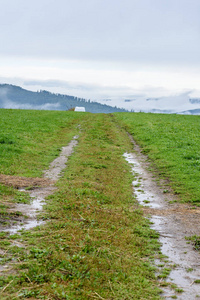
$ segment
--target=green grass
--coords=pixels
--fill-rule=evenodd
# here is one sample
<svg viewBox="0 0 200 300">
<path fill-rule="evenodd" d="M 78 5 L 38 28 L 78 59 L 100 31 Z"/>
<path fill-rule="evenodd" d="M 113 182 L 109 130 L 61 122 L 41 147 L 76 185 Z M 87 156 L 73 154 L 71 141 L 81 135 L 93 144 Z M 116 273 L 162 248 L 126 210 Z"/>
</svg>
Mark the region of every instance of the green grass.
<svg viewBox="0 0 200 300">
<path fill-rule="evenodd" d="M 47 169 L 51 161 L 59 154 L 61 147 L 67 144 L 78 131 L 77 127 L 83 114 L 75 115 L 77 114 L 61 111 L 57 112 L 53 111 L 45 111 L 0 109 L 0 174 L 31 177 L 41 177 L 43 174 L 43 170 Z M 20 201 L 19 193 L 10 187 L 6 187 L 0 183 L 0 201 L 4 202 L 14 197 L 16 202 Z"/>
<path fill-rule="evenodd" d="M 179 200 L 200 206 L 200 116 L 186 116 L 136 113 L 117 113 L 111 116 L 101 114 L 97 115 L 69 112 L 0 110 L 0 174 L 31 177 L 41 176 L 52 160 L 59 155 L 61 147 L 67 144 L 73 136 L 79 134 L 79 143 L 69 160 L 63 176 L 57 183 L 58 190 L 47 199 L 47 204 L 41 216 L 47 223 L 31 231 L 22 231 L 20 235 L 0 234 L 0 264 L 12 262 L 13 271 L 6 276 L 0 276 L 0 299 L 14 299 L 160 299 L 159 278 L 165 279 L 171 270 L 162 266 L 157 276 L 153 263 L 155 255 L 163 258 L 159 251 L 158 234 L 150 228 L 149 220 L 145 219 L 132 193 L 132 176 L 129 165 L 124 161 L 123 153 L 132 151 L 131 144 L 124 128 L 132 135 L 152 163 L 152 170 L 161 178 L 165 178 L 169 185 L 164 188 L 163 193 L 170 193 L 172 189 Z M 0 218 L 6 223 L 12 217 L 7 210 L 10 201 L 24 203 L 29 201 L 25 194 L 0 184 Z M 190 239 L 198 251 L 199 249 L 199 237 L 195 236 Z M 18 243 L 24 247 L 17 247 Z M 165 286 L 165 280 L 161 284 Z"/>
<path fill-rule="evenodd" d="M 116 122 L 120 122 L 121 126 L 125 128 L 133 137 L 137 143 L 141 146 L 142 150 L 149 158 L 152 162 L 159 176 L 169 180 L 169 185 L 173 188 L 174 194 L 178 195 L 180 201 L 189 202 L 196 205 L 200 205 L 200 116 L 169 115 L 159 114 L 131 113 L 116 113 L 115 118 Z"/>
<path fill-rule="evenodd" d="M 200 236 L 197 236 L 196 235 L 189 237 L 185 237 L 185 239 L 190 241 L 192 244 L 195 250 L 200 251 Z"/>
<path fill-rule="evenodd" d="M 62 146 L 66 145 L 71 140 L 72 136 L 78 132 L 77 127 L 79 120 L 83 114 L 75 115 L 74 113 L 61 111 L 57 112 L 53 111 L 16 110 L 8 110 L 0 109 L 0 173 L 9 175 L 28 176 L 28 177 L 41 176 L 44 169 L 48 167 L 49 163 L 57 156 Z"/>
<path fill-rule="evenodd" d="M 46 224 L 31 231 L 23 231 L 20 236 L 9 236 L 5 234 L 1 236 L 1 248 L 6 251 L 7 259 L 17 263 L 14 267 L 14 272 L 7 276 L 0 277 L 0 291 L 1 299 L 128 299 L 160 299 L 160 293 L 154 267 L 152 266 L 155 255 L 159 255 L 158 233 L 150 229 L 149 221 L 144 218 L 133 196 L 132 185 L 133 176 L 128 165 L 122 156 L 125 151 L 131 151 L 131 145 L 127 135 L 124 130 L 120 129 L 109 115 L 75 114 L 66 114 L 66 124 L 64 120 L 64 113 L 54 112 L 42 112 L 37 116 L 35 111 L 36 123 L 42 120 L 45 124 L 42 128 L 48 128 L 43 137 L 44 151 L 48 157 L 43 164 L 43 148 L 38 140 L 34 142 L 33 133 L 26 142 L 20 144 L 21 150 L 21 158 L 27 151 L 27 143 L 30 151 L 38 154 L 34 157 L 35 166 L 28 172 L 25 164 L 18 174 L 11 166 L 5 169 L 9 175 L 12 169 L 15 174 L 31 176 L 41 174 L 43 169 L 47 164 L 56 155 L 56 151 L 62 144 L 66 144 L 75 133 L 77 120 L 81 126 L 81 130 L 78 144 L 73 155 L 69 158 L 67 167 L 62 178 L 57 182 L 58 189 L 53 195 L 48 197 L 42 217 L 47 220 Z M 32 129 L 36 136 L 41 127 L 34 124 Z M 25 247 L 17 247 L 13 244 L 13 240 L 22 243 Z M 13 135 L 13 140 L 17 140 L 18 132 Z M 27 161 L 32 160 L 32 156 L 27 154 Z M 25 135 L 22 127 L 21 136 Z"/>
</svg>

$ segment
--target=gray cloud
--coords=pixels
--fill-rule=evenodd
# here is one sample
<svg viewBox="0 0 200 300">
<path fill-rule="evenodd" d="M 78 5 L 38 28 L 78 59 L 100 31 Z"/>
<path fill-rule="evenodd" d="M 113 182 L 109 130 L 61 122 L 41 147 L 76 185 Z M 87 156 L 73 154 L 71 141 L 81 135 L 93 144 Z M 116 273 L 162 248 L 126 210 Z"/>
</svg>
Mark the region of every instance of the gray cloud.
<svg viewBox="0 0 200 300">
<path fill-rule="evenodd" d="M 198 89 L 199 80 L 200 52 L 200 0 L 126 0 L 122 1 L 110 0 L 29 0 L 10 0 L 6 1 L 0 0 L 1 7 L 0 14 L 0 38 L 1 42 L 0 53 L 1 65 L 0 74 L 6 83 L 18 84 L 31 90 L 46 89 L 56 93 L 62 93 L 99 101 L 104 101 L 110 99 L 109 104 L 139 109 L 143 106 L 147 108 L 162 106 L 168 108 L 173 104 L 180 103 L 176 106 L 189 106 L 187 97 L 184 93 L 191 89 Z M 152 97 L 162 97 L 162 101 L 145 101 Z M 135 100 L 130 102 L 124 102 L 125 99 Z M 17 76 L 22 78 L 13 78 Z"/>
<path fill-rule="evenodd" d="M 78 90 L 87 91 L 95 90 L 100 87 L 97 85 L 87 84 L 75 83 L 59 80 L 25 80 L 24 83 L 25 86 L 41 86 L 45 88 L 51 88 L 58 87 L 68 89 L 74 89 Z"/>
<path fill-rule="evenodd" d="M 0 54 L 58 58 L 62 57 L 68 59 L 127 61 L 146 63 L 199 64 L 200 38 L 199 32 L 200 28 L 200 21 L 199 17 L 200 5 L 199 0 L 170 0 L 166 1 L 154 0 L 126 0 L 122 1 L 108 0 L 88 0 L 84 1 L 78 0 L 36 0 L 32 1 L 18 0 L 1 1 L 0 22 L 1 31 L 0 38 L 2 42 Z"/>
<path fill-rule="evenodd" d="M 107 86 L 99 84 L 78 83 L 59 80 L 25 80 L 23 84 L 25 86 L 40 86 L 44 88 L 53 88 L 57 87 L 58 88 L 62 88 L 70 90 L 79 90 L 83 92 L 94 92 L 96 91 L 98 96 L 100 91 L 116 93 L 120 92 L 125 93 L 129 93 L 133 90 L 129 87 L 125 86 L 111 86 L 107 85 Z M 160 89 L 159 87 L 158 90 Z"/>
<path fill-rule="evenodd" d="M 172 113 L 182 112 L 188 110 L 200 108 L 200 103 L 196 104 L 191 104 L 189 100 L 190 98 L 190 94 L 189 92 L 181 94 L 164 97 L 157 98 L 155 99 L 153 98 L 149 100 L 147 99 L 138 99 L 132 104 L 132 108 L 136 111 L 142 111 L 149 112 L 153 110 L 162 111 L 168 111 Z"/>
<path fill-rule="evenodd" d="M 119 86 L 112 86 L 90 85 L 77 85 L 76 83 L 72 83 L 63 81 L 55 80 L 38 81 L 26 81 L 25 84 L 27 85 L 48 87 L 49 88 L 61 87 L 69 92 L 72 91 L 77 95 L 85 95 L 89 96 L 96 95 L 96 99 L 92 99 L 102 103 L 110 102 L 109 105 L 116 106 L 136 111 L 141 111 L 150 112 L 154 110 L 159 111 L 167 111 L 173 113 L 181 112 L 194 109 L 200 109 L 200 103 L 191 103 L 190 100 L 193 90 L 184 91 L 174 94 L 161 87 L 145 87 L 141 90 L 134 89 L 128 88 L 125 86 L 117 87 Z M 169 96 L 163 96 L 161 95 L 168 95 Z"/>
<path fill-rule="evenodd" d="M 200 109 L 200 99 L 199 97 L 199 102 L 195 103 L 190 103 L 191 93 L 189 92 L 184 92 L 186 93 L 177 94 L 169 96 L 155 98 L 153 97 L 149 99 L 143 95 L 133 95 L 128 98 L 124 98 L 124 100 L 122 104 L 122 99 L 118 98 L 112 98 L 110 102 L 109 101 L 109 105 L 117 105 L 117 106 L 125 108 L 129 110 L 133 110 L 136 112 L 162 112 L 177 113 L 181 113 L 185 111 L 197 109 Z"/>
<path fill-rule="evenodd" d="M 179 113 L 185 111 L 196 109 L 200 109 L 200 96 L 198 101 L 190 102 L 190 99 L 195 91 L 196 90 L 190 90 L 173 94 L 161 87 L 156 88 L 148 87 L 144 87 L 142 91 L 140 90 L 128 88 L 124 86 L 120 87 L 114 86 L 89 85 L 85 84 L 80 85 L 75 83 L 57 80 L 28 80 L 24 82 L 24 87 L 30 90 L 30 86 L 35 88 L 36 91 L 39 87 L 43 89 L 52 90 L 52 93 L 55 88 L 62 88 L 66 95 L 71 93 L 72 91 L 74 95 L 82 97 L 85 92 L 87 96 L 95 95 L 96 99 L 91 99 L 104 104 L 106 103 L 112 106 L 116 106 L 136 111 L 143 111 L 147 112 L 156 111 L 167 111 L 173 113 Z M 0 89 L 0 97 L 2 100 L 2 108 L 29 109 L 36 109 L 40 110 L 42 109 L 49 110 L 60 109 L 60 103 L 47 103 L 43 105 L 33 105 L 29 103 L 22 104 L 11 101 L 7 96 L 7 88 Z M 22 83 L 23 79 L 22 78 L 17 80 Z M 169 96 L 161 96 L 167 94 Z"/>
</svg>

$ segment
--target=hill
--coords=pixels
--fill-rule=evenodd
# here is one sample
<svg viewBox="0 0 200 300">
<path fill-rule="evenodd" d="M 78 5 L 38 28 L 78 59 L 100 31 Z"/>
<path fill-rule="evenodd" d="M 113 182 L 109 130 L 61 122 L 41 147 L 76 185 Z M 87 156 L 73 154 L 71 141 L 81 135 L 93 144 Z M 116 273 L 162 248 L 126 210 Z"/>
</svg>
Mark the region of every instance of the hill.
<svg viewBox="0 0 200 300">
<path fill-rule="evenodd" d="M 87 112 L 96 113 L 106 113 L 121 112 L 125 112 L 126 110 L 104 104 L 101 104 L 97 102 L 93 102 L 85 99 L 72 96 L 60 94 L 56 94 L 43 90 L 35 92 L 24 89 L 18 86 L 6 84 L 0 84 L 0 108 L 26 109 L 47 110 L 68 110 L 74 107 L 79 106 L 83 106 Z"/>
</svg>

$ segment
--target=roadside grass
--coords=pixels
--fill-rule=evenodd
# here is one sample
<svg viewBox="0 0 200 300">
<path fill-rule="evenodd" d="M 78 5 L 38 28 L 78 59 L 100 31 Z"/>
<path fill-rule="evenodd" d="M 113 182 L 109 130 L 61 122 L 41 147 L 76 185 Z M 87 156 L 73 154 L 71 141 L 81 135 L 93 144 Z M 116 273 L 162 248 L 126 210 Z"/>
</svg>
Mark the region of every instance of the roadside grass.
<svg viewBox="0 0 200 300">
<path fill-rule="evenodd" d="M 1 299 L 92 299 L 160 299 L 160 292 L 153 265 L 153 261 L 159 250 L 158 234 L 150 228 L 148 220 L 144 218 L 138 204 L 133 196 L 132 185 L 133 176 L 128 165 L 122 156 L 124 152 L 132 150 L 128 137 L 124 131 L 118 127 L 110 116 L 101 114 L 97 115 L 88 114 L 80 120 L 81 128 L 79 143 L 69 161 L 63 176 L 57 183 L 58 190 L 48 198 L 42 217 L 46 220 L 46 224 L 31 231 L 22 231 L 20 235 L 11 236 L 5 235 L 0 236 L 2 242 L 11 244 L 1 247 L 14 262 L 13 271 L 7 276 L 0 276 L 0 291 Z M 16 239 L 26 247 L 17 247 L 11 242 Z M 40 163 L 40 170 L 44 167 Z"/>
<path fill-rule="evenodd" d="M 61 147 L 66 145 L 78 131 L 77 126 L 83 114 L 78 114 L 61 111 L 45 111 L 0 109 L 0 174 L 20 176 L 31 177 L 41 177 L 43 174 L 43 170 L 47 169 L 51 161 L 59 154 Z M 0 201 L 5 204 L 13 200 L 16 202 L 27 203 L 28 199 L 27 195 L 14 189 L 11 187 L 7 187 L 0 183 Z M 2 212 L 0 208 L 0 218 Z"/>
<path fill-rule="evenodd" d="M 169 185 L 173 190 L 174 194 L 178 195 L 179 201 L 191 203 L 199 207 L 200 203 L 200 121 L 200 116 L 192 116 L 143 113 L 116 113 L 114 114 L 116 122 L 120 122 L 121 126 L 127 130 L 133 137 L 135 141 L 139 144 L 143 151 L 153 163 L 160 177 L 169 180 Z"/>
<path fill-rule="evenodd" d="M 49 163 L 57 156 L 60 151 L 62 146 L 66 145 L 78 131 L 76 127 L 83 114 L 78 115 L 72 112 L 56 111 L 47 111 L 0 109 L 0 173 L 8 175 L 14 175 L 32 177 L 42 177 L 42 171 L 49 166 Z"/>
</svg>

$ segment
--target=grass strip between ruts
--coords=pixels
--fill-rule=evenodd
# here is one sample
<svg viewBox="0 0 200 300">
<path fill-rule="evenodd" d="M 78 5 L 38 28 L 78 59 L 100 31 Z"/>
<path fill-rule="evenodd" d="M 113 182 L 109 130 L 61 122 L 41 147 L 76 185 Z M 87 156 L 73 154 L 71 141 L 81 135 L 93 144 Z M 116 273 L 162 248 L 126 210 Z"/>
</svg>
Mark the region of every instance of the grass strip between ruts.
<svg viewBox="0 0 200 300">
<path fill-rule="evenodd" d="M 2 299 L 21 299 L 25 298 L 36 299 L 160 299 L 158 285 L 155 274 L 155 270 L 152 266 L 151 261 L 159 249 L 157 239 L 158 235 L 150 229 L 148 220 L 143 217 L 133 196 L 132 185 L 132 175 L 129 167 L 122 156 L 125 151 L 130 151 L 131 145 L 126 133 L 115 124 L 110 116 L 101 114 L 97 115 L 88 115 L 80 121 L 81 129 L 78 145 L 74 153 L 69 159 L 67 167 L 63 176 L 57 184 L 58 188 L 54 195 L 49 196 L 43 217 L 47 220 L 46 224 L 30 232 L 23 232 L 21 236 L 6 237 L 8 242 L 13 238 L 21 239 L 21 243 L 25 243 L 27 248 L 21 248 L 11 245 L 5 251 L 19 263 L 14 266 L 16 273 L 5 277 L 1 277 L 0 282 Z"/>
</svg>

